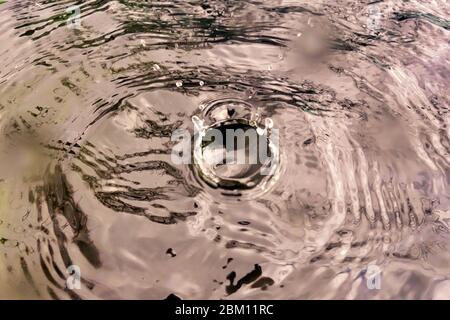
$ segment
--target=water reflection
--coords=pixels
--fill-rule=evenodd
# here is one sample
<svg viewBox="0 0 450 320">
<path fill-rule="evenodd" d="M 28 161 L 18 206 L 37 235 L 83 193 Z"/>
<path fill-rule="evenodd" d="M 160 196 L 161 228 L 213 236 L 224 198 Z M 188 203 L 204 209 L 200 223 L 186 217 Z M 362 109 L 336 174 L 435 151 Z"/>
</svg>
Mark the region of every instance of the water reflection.
<svg viewBox="0 0 450 320">
<path fill-rule="evenodd" d="M 185 299 L 196 298 L 419 298 L 448 297 L 448 223 L 449 215 L 448 62 L 448 20 L 442 9 L 449 6 L 443 1 L 421 4 L 416 1 L 335 2 L 243 1 L 94 1 L 11 1 L 0 4 L 1 41 L 0 88 L 0 297 L 71 299 L 108 298 L 164 298 L 172 294 Z M 174 130 L 194 131 L 192 119 L 206 103 L 231 99 L 250 106 L 265 118 L 270 118 L 280 133 L 279 149 L 281 164 L 272 185 L 260 193 L 255 186 L 246 191 L 252 196 L 223 194 L 223 186 L 208 187 L 188 163 L 173 163 L 171 155 L 175 142 L 171 140 Z M 381 269 L 381 290 L 368 288 L 365 274 L 371 264 Z M 70 265 L 80 266 L 81 289 L 68 289 L 66 283 Z M 68 28 L 71 6 L 80 6 L 80 28 Z"/>
</svg>

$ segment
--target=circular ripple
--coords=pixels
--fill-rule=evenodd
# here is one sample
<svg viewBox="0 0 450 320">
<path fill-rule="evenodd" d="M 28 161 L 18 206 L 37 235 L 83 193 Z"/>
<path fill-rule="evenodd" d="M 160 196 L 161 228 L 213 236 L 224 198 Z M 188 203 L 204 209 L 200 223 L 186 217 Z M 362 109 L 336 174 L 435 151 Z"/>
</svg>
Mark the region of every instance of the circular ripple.
<svg viewBox="0 0 450 320">
<path fill-rule="evenodd" d="M 278 131 L 274 126 L 272 119 L 262 116 L 255 107 L 245 101 L 233 99 L 223 99 L 214 101 L 200 107 L 200 112 L 192 117 L 195 130 L 193 142 L 193 169 L 197 178 L 213 189 L 219 189 L 221 194 L 229 196 L 238 196 L 253 197 L 266 191 L 275 182 L 279 167 L 279 140 Z"/>
</svg>

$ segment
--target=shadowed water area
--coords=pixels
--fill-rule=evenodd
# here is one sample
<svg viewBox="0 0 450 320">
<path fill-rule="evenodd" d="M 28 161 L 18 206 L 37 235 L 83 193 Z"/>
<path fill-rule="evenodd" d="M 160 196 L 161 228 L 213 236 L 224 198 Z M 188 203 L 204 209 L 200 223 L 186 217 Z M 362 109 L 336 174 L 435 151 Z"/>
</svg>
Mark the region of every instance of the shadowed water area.
<svg viewBox="0 0 450 320">
<path fill-rule="evenodd" d="M 172 294 L 184 299 L 421 299 L 450 298 L 450 146 L 449 139 L 450 65 L 450 5 L 445 0 L 423 1 L 299 1 L 277 0 L 254 1 L 220 0 L 129 1 L 9 0 L 0 5 L 0 298 L 79 299 L 163 299 Z M 239 190 L 211 182 L 199 166 L 172 162 L 173 132 L 180 128 L 194 133 L 194 121 L 208 108 L 222 103 L 248 108 L 249 112 L 271 120 L 279 133 L 279 164 L 275 173 Z M 68 268 L 75 265 L 80 268 L 80 288 L 67 287 Z M 379 270 L 380 288 L 368 287 L 367 271 L 374 266 Z M 257 170 L 251 167 L 232 170 L 239 177 Z M 73 6 L 80 8 L 79 25 L 73 24 Z"/>
</svg>

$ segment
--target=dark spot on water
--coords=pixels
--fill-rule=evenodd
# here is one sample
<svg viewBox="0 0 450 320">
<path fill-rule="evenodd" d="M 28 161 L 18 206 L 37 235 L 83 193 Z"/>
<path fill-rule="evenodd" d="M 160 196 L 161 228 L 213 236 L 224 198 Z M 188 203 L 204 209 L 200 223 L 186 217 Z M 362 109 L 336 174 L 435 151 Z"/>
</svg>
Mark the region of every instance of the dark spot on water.
<svg viewBox="0 0 450 320">
<path fill-rule="evenodd" d="M 309 145 L 315 142 L 315 138 L 313 137 L 311 138 L 310 138 L 304 141 L 303 144 L 305 146 Z"/>
<path fill-rule="evenodd" d="M 25 36 L 30 36 L 34 34 L 35 32 L 35 30 L 29 30 L 20 35 L 20 37 Z"/>
<path fill-rule="evenodd" d="M 269 277 L 260 277 L 256 282 L 252 284 L 251 288 L 261 288 L 262 291 L 267 290 L 268 287 L 273 285 L 275 283 L 273 279 Z"/>
<path fill-rule="evenodd" d="M 168 248 L 170 249 L 167 249 L 166 254 L 170 255 L 171 257 L 175 257 L 176 255 L 176 254 L 172 248 Z"/>
<path fill-rule="evenodd" d="M 238 280 L 236 284 L 234 284 L 234 282 L 236 278 L 236 272 L 234 271 L 229 274 L 226 279 L 230 281 L 230 285 L 226 286 L 226 291 L 228 295 L 230 295 L 236 292 L 244 285 L 252 283 L 262 275 L 262 269 L 260 265 L 256 264 L 255 263 L 254 268 L 254 269 L 239 280 Z"/>
<path fill-rule="evenodd" d="M 221 268 L 226 269 L 227 268 L 229 264 L 233 261 L 233 258 L 228 258 L 227 261 L 226 265 L 225 265 Z"/>
</svg>

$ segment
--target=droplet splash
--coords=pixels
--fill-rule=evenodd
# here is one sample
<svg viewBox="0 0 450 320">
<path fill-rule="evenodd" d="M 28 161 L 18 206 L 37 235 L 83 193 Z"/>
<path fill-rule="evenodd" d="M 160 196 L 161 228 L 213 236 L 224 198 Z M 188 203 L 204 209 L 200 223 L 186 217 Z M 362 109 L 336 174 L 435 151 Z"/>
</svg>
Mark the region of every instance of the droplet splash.
<svg viewBox="0 0 450 320">
<path fill-rule="evenodd" d="M 279 166 L 279 140 L 278 131 L 274 126 L 272 119 L 260 115 L 255 107 L 245 101 L 234 99 L 224 99 L 202 104 L 199 109 L 200 113 L 192 117 L 195 133 L 193 141 L 193 170 L 198 180 L 216 190 L 220 190 L 221 195 L 247 197 L 253 198 L 268 190 L 277 179 Z"/>
</svg>

